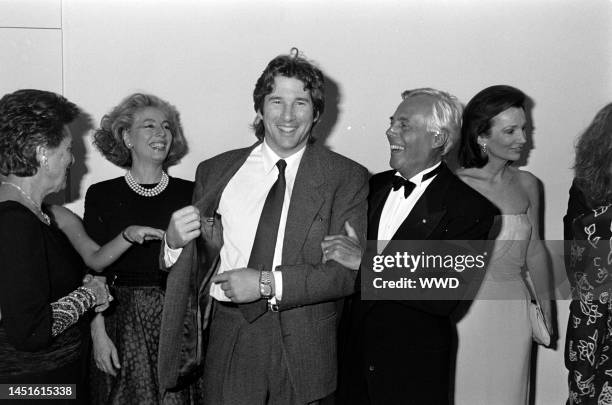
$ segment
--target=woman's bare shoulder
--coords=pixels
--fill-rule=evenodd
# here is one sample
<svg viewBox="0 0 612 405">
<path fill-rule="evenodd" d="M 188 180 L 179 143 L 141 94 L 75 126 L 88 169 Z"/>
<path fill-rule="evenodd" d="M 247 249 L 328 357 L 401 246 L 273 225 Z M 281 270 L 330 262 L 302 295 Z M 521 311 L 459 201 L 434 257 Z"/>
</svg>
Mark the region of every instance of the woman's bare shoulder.
<svg viewBox="0 0 612 405">
<path fill-rule="evenodd" d="M 483 180 L 484 178 L 483 174 L 481 169 L 476 168 L 459 168 L 455 173 L 459 178 L 467 182 L 470 181 L 474 181 Z"/>
<path fill-rule="evenodd" d="M 539 187 L 539 179 L 535 175 L 528 171 L 515 168 L 511 168 L 515 172 L 514 174 L 518 182 L 522 188 L 529 192 L 537 191 Z"/>
</svg>

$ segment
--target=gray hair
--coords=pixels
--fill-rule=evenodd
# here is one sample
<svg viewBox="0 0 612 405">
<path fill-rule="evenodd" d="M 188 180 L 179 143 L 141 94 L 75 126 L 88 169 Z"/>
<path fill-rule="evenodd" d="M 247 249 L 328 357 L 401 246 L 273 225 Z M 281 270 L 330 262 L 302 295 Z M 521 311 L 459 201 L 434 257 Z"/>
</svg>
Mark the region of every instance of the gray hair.
<svg viewBox="0 0 612 405">
<path fill-rule="evenodd" d="M 402 92 L 402 96 L 403 100 L 413 97 L 423 95 L 431 96 L 435 99 L 431 114 L 427 121 L 427 130 L 438 133 L 445 132 L 449 135 L 443 149 L 442 155 L 446 155 L 460 138 L 460 134 L 462 121 L 462 113 L 463 107 L 456 97 L 446 92 L 430 88 L 420 88 Z"/>
</svg>

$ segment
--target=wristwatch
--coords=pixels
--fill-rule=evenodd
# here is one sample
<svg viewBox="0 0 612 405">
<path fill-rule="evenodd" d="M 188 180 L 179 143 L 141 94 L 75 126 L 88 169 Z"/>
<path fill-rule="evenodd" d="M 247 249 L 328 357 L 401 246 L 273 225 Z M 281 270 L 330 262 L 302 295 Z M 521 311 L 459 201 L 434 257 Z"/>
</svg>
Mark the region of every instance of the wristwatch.
<svg viewBox="0 0 612 405">
<path fill-rule="evenodd" d="M 274 295 L 272 291 L 272 278 L 273 276 L 271 271 L 261 271 L 260 274 L 259 284 L 260 288 L 260 292 L 261 298 L 268 299 L 272 298 Z"/>
</svg>

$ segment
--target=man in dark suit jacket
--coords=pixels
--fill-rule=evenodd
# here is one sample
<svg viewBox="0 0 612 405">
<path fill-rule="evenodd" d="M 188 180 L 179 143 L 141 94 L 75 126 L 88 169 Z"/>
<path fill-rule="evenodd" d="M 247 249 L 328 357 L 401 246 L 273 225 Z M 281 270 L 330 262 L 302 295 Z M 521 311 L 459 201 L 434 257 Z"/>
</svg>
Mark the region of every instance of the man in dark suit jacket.
<svg viewBox="0 0 612 405">
<path fill-rule="evenodd" d="M 368 241 L 389 241 L 388 245 L 377 253 L 392 254 L 405 240 L 483 240 L 488 237 L 494 218 L 500 212 L 488 200 L 461 181 L 448 169 L 442 159 L 456 141 L 460 131 L 461 107 L 452 95 L 432 89 L 418 89 L 402 93 L 403 100 L 393 115 L 387 134 L 391 152 L 390 164 L 393 170 L 374 175 L 370 181 L 368 220 Z M 348 350 L 342 364 L 339 399 L 342 404 L 429 404 L 448 404 L 449 398 L 453 325 L 450 318 L 458 305 L 457 297 L 445 300 L 356 300 L 351 311 Z M 336 248 L 330 244 L 326 249 L 326 257 L 350 265 L 349 261 L 338 259 L 335 255 Z M 361 265 L 361 272 L 372 272 L 365 261 Z M 363 279 L 370 279 L 367 274 L 362 274 Z"/>
<path fill-rule="evenodd" d="M 227 152 L 201 163 L 197 171 L 193 205 L 174 214 L 167 233 L 166 265 L 175 262 L 169 273 L 160 340 L 159 359 L 160 384 L 166 389 L 174 387 L 200 359 L 205 350 L 204 372 L 205 400 L 211 404 L 314 404 L 336 390 L 336 357 L 337 301 L 353 293 L 357 272 L 334 262 L 322 263 L 321 242 L 326 234 L 342 232 L 347 221 L 355 228 L 354 239 L 365 242 L 367 171 L 355 162 L 311 142 L 311 129 L 320 118 L 324 108 L 323 77 L 318 69 L 299 56 L 279 56 L 271 61 L 256 83 L 254 101 L 257 118 L 254 125 L 259 142 L 250 147 Z M 269 206 L 277 197 L 271 197 L 279 188 L 284 189 L 278 207 L 278 230 L 270 231 L 260 240 L 260 228 L 268 226 Z M 270 240 L 274 258 L 272 266 L 253 264 L 253 257 Z M 210 320 L 207 349 L 200 346 L 202 331 Z"/>
</svg>

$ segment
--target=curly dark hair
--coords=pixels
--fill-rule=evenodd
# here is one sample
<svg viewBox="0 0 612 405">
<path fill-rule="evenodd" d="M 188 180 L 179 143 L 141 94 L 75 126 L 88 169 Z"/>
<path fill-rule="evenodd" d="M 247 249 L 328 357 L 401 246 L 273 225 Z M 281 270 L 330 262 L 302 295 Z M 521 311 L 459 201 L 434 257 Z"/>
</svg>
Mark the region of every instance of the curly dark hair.
<svg viewBox="0 0 612 405">
<path fill-rule="evenodd" d="M 40 166 L 36 158 L 36 147 L 41 146 L 48 148 L 57 148 L 65 136 L 63 129 L 65 125 L 73 121 L 80 113 L 76 105 L 57 93 L 32 89 L 22 89 L 6 95 L 0 99 L 0 173 L 4 175 L 12 174 L 21 177 L 34 176 Z"/>
<path fill-rule="evenodd" d="M 520 90 L 511 86 L 505 85 L 496 85 L 484 89 L 475 95 L 468 103 L 463 112 L 463 122 L 461 130 L 461 139 L 458 158 L 461 165 L 465 168 L 469 168 L 473 167 L 480 168 L 485 166 L 488 161 L 488 157 L 482 154 L 478 142 L 478 136 L 488 136 L 491 128 L 492 119 L 502 112 L 512 107 L 525 109 L 526 95 Z"/>
<path fill-rule="evenodd" d="M 304 83 L 304 89 L 309 91 L 312 99 L 314 116 L 318 119 L 313 123 L 313 127 L 320 118 L 324 111 L 325 104 L 324 85 L 324 77 L 321 71 L 309 61 L 297 54 L 295 55 L 281 55 L 271 60 L 256 82 L 255 88 L 253 94 L 254 108 L 256 112 L 262 112 L 265 96 L 271 93 L 274 89 L 274 80 L 276 76 L 280 76 L 298 79 Z M 265 133 L 264 123 L 257 116 L 252 126 L 255 130 L 255 134 L 259 140 L 263 140 Z"/>
<path fill-rule="evenodd" d="M 593 207 L 612 203 L 611 173 L 612 169 L 612 102 L 598 111 L 593 120 L 584 132 L 580 135 L 575 147 L 576 153 L 574 166 L 576 183 Z"/>
<path fill-rule="evenodd" d="M 135 113 L 146 107 L 154 107 L 164 112 L 170 123 L 173 140 L 168 154 L 163 165 L 166 168 L 179 162 L 188 152 L 188 145 L 183 133 L 180 117 L 176 108 L 166 101 L 154 95 L 138 93 L 134 93 L 123 100 L 108 114 L 103 117 L 100 124 L 100 128 L 95 131 L 93 143 L 106 159 L 119 167 L 128 168 L 132 166 L 132 159 L 130 151 L 123 142 L 123 132 L 130 129 L 133 123 Z"/>
</svg>

